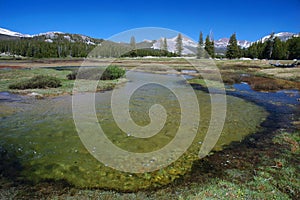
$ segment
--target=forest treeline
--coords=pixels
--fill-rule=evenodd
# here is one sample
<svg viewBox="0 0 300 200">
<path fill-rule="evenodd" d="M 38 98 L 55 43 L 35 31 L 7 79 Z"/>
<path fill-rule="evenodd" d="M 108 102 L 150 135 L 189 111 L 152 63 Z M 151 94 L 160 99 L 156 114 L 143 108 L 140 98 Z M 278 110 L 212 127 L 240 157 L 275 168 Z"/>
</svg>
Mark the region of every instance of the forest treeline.
<svg viewBox="0 0 300 200">
<path fill-rule="evenodd" d="M 40 58 L 55 58 L 78 57 L 93 57 L 97 58 L 104 57 L 128 57 L 161 56 L 173 57 L 182 55 L 183 48 L 182 35 L 178 34 L 176 42 L 176 52 L 174 53 L 167 51 L 168 47 L 167 46 L 166 38 L 163 38 L 161 42 L 161 49 L 155 49 L 151 48 L 152 44 L 144 42 L 136 43 L 134 37 L 132 37 L 129 44 L 125 43 L 118 43 L 96 39 L 76 34 L 55 34 L 50 37 L 48 36 L 38 36 L 31 38 L 4 39 L 0 41 L 0 53 L 4 53 L 12 55 L 17 55 L 25 57 Z M 273 34 L 264 42 L 260 41 L 252 43 L 248 48 L 242 49 L 238 44 L 235 32 L 231 36 L 226 51 L 224 55 L 215 53 L 214 40 L 208 36 L 204 39 L 201 31 L 196 54 L 198 58 L 210 56 L 211 58 L 217 57 L 233 59 L 243 57 L 263 59 L 274 59 L 278 60 L 289 59 L 300 59 L 300 37 L 293 37 L 285 41 L 282 41 Z"/>
<path fill-rule="evenodd" d="M 292 37 L 286 41 L 282 41 L 279 37 L 275 37 L 273 32 L 268 39 L 264 42 L 260 40 L 251 44 L 248 48 L 241 48 L 238 44 L 237 38 L 235 33 L 230 36 L 229 42 L 227 46 L 225 55 L 216 55 L 214 48 L 214 42 L 208 35 L 206 38 L 204 43 L 203 39 L 203 35 L 201 31 L 200 33 L 197 51 L 197 58 L 205 57 L 205 53 L 203 53 L 203 49 L 205 49 L 205 52 L 210 55 L 213 59 L 216 56 L 222 58 L 235 59 L 243 57 L 251 58 L 266 59 L 282 60 L 289 59 L 300 59 L 300 37 Z"/>
<path fill-rule="evenodd" d="M 286 41 L 281 41 L 278 37 L 274 37 L 273 33 L 270 38 L 266 41 L 265 42 L 259 41 L 254 43 L 248 48 L 244 50 L 243 51 L 244 55 L 243 56 L 245 57 L 263 59 L 272 59 L 276 60 L 293 59 L 300 59 L 300 37 L 293 37 L 289 39 Z"/>
</svg>

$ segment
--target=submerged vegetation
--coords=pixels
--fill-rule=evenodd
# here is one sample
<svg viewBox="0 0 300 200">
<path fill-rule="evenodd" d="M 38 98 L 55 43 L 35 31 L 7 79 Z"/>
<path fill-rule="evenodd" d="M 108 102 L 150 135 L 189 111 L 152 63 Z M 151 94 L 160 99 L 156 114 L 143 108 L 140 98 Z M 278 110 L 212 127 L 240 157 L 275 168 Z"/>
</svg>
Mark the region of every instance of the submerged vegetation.
<svg viewBox="0 0 300 200">
<path fill-rule="evenodd" d="M 183 178 L 175 180 L 175 182 L 166 187 L 152 191 L 139 191 L 132 193 L 125 193 L 107 190 L 91 189 L 83 189 L 75 188 L 63 182 L 43 182 L 37 185 L 31 185 L 17 184 L 3 177 L 0 178 L 3 184 L 0 190 L 3 199 L 12 197 L 16 198 L 35 199 L 46 198 L 63 199 L 67 198 L 74 199 L 114 199 L 118 200 L 137 199 L 143 199 L 147 200 L 158 199 L 174 199 L 178 200 L 193 199 L 285 199 L 300 199 L 300 193 L 299 187 L 300 181 L 299 166 L 300 158 L 299 148 L 300 140 L 300 131 L 292 132 L 281 131 L 271 138 L 269 137 L 263 138 L 256 142 L 255 147 L 248 145 L 247 141 L 234 148 L 240 148 L 237 152 L 233 147 L 206 158 L 201 161 L 194 163 L 192 171 Z"/>
<path fill-rule="evenodd" d="M 133 191 L 158 188 L 171 183 L 175 180 L 190 172 L 195 161 L 199 159 L 198 154 L 202 142 L 209 126 L 209 120 L 211 116 L 210 96 L 204 92 L 195 91 L 199 101 L 201 116 L 201 122 L 195 140 L 188 150 L 175 162 L 162 169 L 146 173 L 126 173 L 113 169 L 98 161 L 88 152 L 81 142 L 76 130 L 72 116 L 71 95 L 58 98 L 47 98 L 35 101 L 34 106 L 26 104 L 22 107 L 26 112 L 17 112 L 1 120 L 1 145 L 3 149 L 2 155 L 6 165 L 10 165 L 17 157 L 16 170 L 18 180 L 29 181 L 33 183 L 37 183 L 47 180 L 64 181 L 76 187 L 83 188 L 105 188 L 123 191 Z M 139 105 L 151 105 L 155 102 L 163 105 L 168 113 L 166 124 L 160 132 L 154 136 L 145 140 L 129 136 L 119 128 L 115 122 L 110 109 L 110 92 L 96 94 L 95 103 L 98 120 L 107 137 L 117 146 L 127 151 L 142 153 L 160 149 L 174 138 L 180 122 L 180 108 L 174 94 L 163 87 L 153 84 L 141 88 L 139 92 L 132 95 L 130 103 L 132 118 L 139 124 L 147 124 L 149 120 L 147 112 Z M 222 134 L 214 150 L 219 152 L 224 146 L 228 145 L 233 141 L 240 141 L 249 134 L 256 132 L 260 127 L 260 123 L 266 118 L 267 114 L 262 108 L 238 98 L 228 97 L 228 114 Z M 136 80 L 147 77 L 153 80 L 166 78 L 162 75 L 143 74 L 137 72 L 130 80 Z M 119 163 L 127 162 L 126 156 Z M 22 121 L 22 126 L 16 125 L 18 121 Z M 141 160 L 146 164 L 152 161 L 146 160 Z M 180 83 L 174 82 L 175 86 Z"/>
</svg>

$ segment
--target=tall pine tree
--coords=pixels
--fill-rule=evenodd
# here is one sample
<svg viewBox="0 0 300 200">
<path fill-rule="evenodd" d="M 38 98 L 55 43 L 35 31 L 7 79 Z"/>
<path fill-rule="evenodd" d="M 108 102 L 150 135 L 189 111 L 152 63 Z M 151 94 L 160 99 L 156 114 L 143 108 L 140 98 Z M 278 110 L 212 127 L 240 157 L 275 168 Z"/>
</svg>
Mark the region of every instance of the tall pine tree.
<svg viewBox="0 0 300 200">
<path fill-rule="evenodd" d="M 208 34 L 205 41 L 205 49 L 208 54 L 211 58 L 214 58 L 215 57 L 214 42 L 212 41 L 211 40 Z"/>
<path fill-rule="evenodd" d="M 182 40 L 182 35 L 179 33 L 176 40 L 176 52 L 180 57 L 182 54 L 183 47 Z"/>
<path fill-rule="evenodd" d="M 163 40 L 163 50 L 168 51 L 167 39 L 165 37 Z"/>
<path fill-rule="evenodd" d="M 136 41 L 134 36 L 132 36 L 130 40 L 130 46 L 132 50 L 136 50 Z"/>
<path fill-rule="evenodd" d="M 204 33 L 200 32 L 198 44 L 197 49 L 197 58 L 199 59 L 204 57 L 204 45 L 203 38 L 203 34 Z"/>
<path fill-rule="evenodd" d="M 226 58 L 232 59 L 235 58 L 239 58 L 240 56 L 240 49 L 237 43 L 236 34 L 235 32 L 234 34 L 232 34 L 229 40 L 229 45 L 228 43 L 226 54 Z"/>
<path fill-rule="evenodd" d="M 274 37 L 274 33 L 271 34 L 271 35 L 265 43 L 264 42 L 265 47 L 262 53 L 262 57 L 268 59 L 270 59 L 272 57 L 273 49 Z"/>
<path fill-rule="evenodd" d="M 287 41 L 288 55 L 288 59 L 300 59 L 300 37 L 294 37 L 292 38 Z"/>
<path fill-rule="evenodd" d="M 278 37 L 275 37 L 273 45 L 273 49 L 271 57 L 273 59 L 279 60 L 286 59 L 287 57 L 287 51 L 285 43 L 281 41 Z"/>
</svg>

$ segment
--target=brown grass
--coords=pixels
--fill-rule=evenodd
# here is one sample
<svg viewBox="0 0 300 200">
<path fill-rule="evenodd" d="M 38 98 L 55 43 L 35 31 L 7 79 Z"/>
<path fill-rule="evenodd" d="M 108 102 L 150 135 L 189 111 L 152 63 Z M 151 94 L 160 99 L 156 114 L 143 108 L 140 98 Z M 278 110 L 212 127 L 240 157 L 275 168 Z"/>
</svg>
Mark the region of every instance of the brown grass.
<svg viewBox="0 0 300 200">
<path fill-rule="evenodd" d="M 257 91 L 274 91 L 286 89 L 300 89 L 300 83 L 286 80 L 281 79 L 277 79 L 261 77 L 243 77 L 242 80 L 243 81 L 248 83 L 252 88 L 253 89 Z"/>
</svg>

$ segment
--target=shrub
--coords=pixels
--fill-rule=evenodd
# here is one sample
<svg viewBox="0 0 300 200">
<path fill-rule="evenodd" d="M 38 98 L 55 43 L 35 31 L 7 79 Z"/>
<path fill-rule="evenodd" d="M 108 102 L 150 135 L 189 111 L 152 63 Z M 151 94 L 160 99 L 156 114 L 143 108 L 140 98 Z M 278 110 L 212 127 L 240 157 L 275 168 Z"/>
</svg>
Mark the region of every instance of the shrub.
<svg viewBox="0 0 300 200">
<path fill-rule="evenodd" d="M 76 78 L 80 79 L 93 80 L 112 80 L 120 78 L 124 76 L 125 74 L 125 70 L 117 66 L 109 66 L 105 69 L 104 73 L 102 68 L 94 68 L 84 69 L 84 68 L 80 70 L 80 73 L 78 73 L 78 70 L 74 71 L 66 76 L 70 80 L 75 80 Z"/>
<path fill-rule="evenodd" d="M 104 72 L 101 77 L 101 80 L 112 80 L 120 78 L 124 76 L 125 74 L 125 70 L 120 68 L 117 66 L 108 66 Z"/>
<path fill-rule="evenodd" d="M 68 80 L 75 80 L 77 75 L 77 70 L 72 71 L 70 74 L 69 74 L 66 76 Z"/>
<path fill-rule="evenodd" d="M 46 88 L 56 88 L 61 86 L 61 82 L 58 78 L 49 76 L 39 75 L 30 79 L 19 82 L 9 85 L 9 89 L 20 89 L 22 90 L 27 89 Z"/>
</svg>

